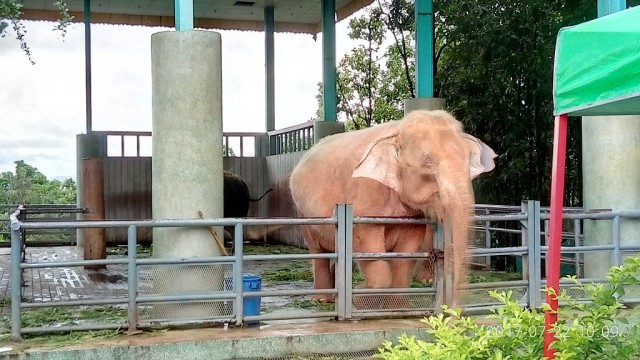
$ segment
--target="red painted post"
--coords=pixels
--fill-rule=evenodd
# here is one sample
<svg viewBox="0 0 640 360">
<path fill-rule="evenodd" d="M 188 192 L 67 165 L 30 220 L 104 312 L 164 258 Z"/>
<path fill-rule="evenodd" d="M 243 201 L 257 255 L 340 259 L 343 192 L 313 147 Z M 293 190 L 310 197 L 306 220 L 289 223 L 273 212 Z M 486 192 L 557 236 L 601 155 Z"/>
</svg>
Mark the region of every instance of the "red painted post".
<svg viewBox="0 0 640 360">
<path fill-rule="evenodd" d="M 99 158 L 87 158 L 82 160 L 82 177 L 83 207 L 88 209 L 88 213 L 83 215 L 83 220 L 104 220 L 105 215 L 104 202 L 103 161 Z M 84 235 L 85 240 L 84 247 L 84 260 L 106 259 L 106 232 L 104 228 L 84 228 Z M 91 266 L 85 266 L 85 269 L 103 269 L 107 267 L 103 265 L 95 265 Z"/>
<path fill-rule="evenodd" d="M 551 288 L 557 293 L 559 293 L 560 259 L 562 235 L 562 220 L 565 174 L 568 116 L 564 114 L 555 117 L 554 140 L 552 167 L 551 204 L 549 235 L 549 249 L 546 262 L 547 270 L 546 274 L 547 286 Z M 554 359 L 554 350 L 549 348 L 550 344 L 555 340 L 555 334 L 550 331 L 557 320 L 558 299 L 553 296 L 547 294 L 546 301 L 550 306 L 552 310 L 547 311 L 545 315 L 544 356 L 549 360 Z"/>
</svg>

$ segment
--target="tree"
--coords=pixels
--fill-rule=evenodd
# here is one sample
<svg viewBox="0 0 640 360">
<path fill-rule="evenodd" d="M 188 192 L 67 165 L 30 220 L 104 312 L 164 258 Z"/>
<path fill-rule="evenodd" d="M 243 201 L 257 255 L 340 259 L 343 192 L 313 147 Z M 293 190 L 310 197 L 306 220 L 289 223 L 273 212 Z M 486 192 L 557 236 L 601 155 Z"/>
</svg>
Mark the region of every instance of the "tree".
<svg viewBox="0 0 640 360">
<path fill-rule="evenodd" d="M 23 5 L 15 0 L 0 0 L 0 36 L 3 37 L 7 36 L 10 23 L 15 34 L 16 38 L 20 43 L 20 47 L 25 53 L 32 64 L 35 64 L 25 38 L 26 34 L 26 27 L 20 19 Z M 73 16 L 70 15 L 66 2 L 63 0 L 54 0 L 53 3 L 60 12 L 60 18 L 53 29 L 60 31 L 63 38 L 66 34 L 66 30 L 69 23 L 73 20 Z"/>
<path fill-rule="evenodd" d="M 75 204 L 77 191 L 76 183 L 70 178 L 63 181 L 55 180 L 48 180 L 45 175 L 38 171 L 36 167 L 26 164 L 23 160 L 15 161 L 15 173 L 11 172 L 4 172 L 0 174 L 0 203 L 9 204 Z"/>
</svg>

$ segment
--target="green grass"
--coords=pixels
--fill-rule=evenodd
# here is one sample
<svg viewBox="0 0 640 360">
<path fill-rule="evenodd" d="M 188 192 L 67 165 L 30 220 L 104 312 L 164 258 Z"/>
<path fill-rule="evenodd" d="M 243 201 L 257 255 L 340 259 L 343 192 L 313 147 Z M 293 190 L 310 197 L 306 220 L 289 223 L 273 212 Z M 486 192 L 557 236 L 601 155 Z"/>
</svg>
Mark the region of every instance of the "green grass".
<svg viewBox="0 0 640 360">
<path fill-rule="evenodd" d="M 266 281 L 282 282 L 289 281 L 302 281 L 313 282 L 313 274 L 311 269 L 297 268 L 293 268 L 287 267 L 276 270 L 272 272 L 266 272 L 262 274 L 262 278 Z"/>
<path fill-rule="evenodd" d="M 144 246 L 139 244 L 135 246 L 137 250 L 136 254 L 138 258 L 147 258 L 151 257 L 151 253 L 152 249 L 151 246 Z M 118 256 L 127 256 L 127 246 L 118 246 L 116 247 L 111 247 L 107 248 L 107 255 Z"/>
<path fill-rule="evenodd" d="M 305 254 L 309 251 L 306 249 L 293 246 L 283 245 L 243 245 L 243 251 L 245 255 L 259 255 L 282 254 Z"/>
<path fill-rule="evenodd" d="M 28 310 L 24 310 L 22 314 L 22 327 L 61 326 L 75 325 L 88 322 L 92 320 L 97 320 L 101 323 L 124 323 L 127 319 L 127 310 L 109 306 L 80 309 L 67 307 L 52 307 Z M 45 345 L 52 347 L 57 347 L 80 342 L 90 339 L 101 339 L 114 337 L 121 334 L 121 330 L 100 330 L 98 331 L 78 331 L 54 333 L 27 334 L 23 335 L 23 339 L 28 342 L 41 342 Z M 0 341 L 6 341 L 10 339 L 10 333 L 4 333 L 0 335 Z"/>
</svg>

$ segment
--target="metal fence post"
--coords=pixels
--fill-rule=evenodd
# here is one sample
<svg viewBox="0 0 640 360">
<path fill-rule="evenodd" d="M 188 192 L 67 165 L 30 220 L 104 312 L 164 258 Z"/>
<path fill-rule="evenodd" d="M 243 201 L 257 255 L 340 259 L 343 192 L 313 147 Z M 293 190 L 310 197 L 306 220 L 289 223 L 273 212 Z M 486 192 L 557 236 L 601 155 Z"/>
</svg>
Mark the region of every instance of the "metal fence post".
<svg viewBox="0 0 640 360">
<path fill-rule="evenodd" d="M 486 249 L 491 248 L 491 229 L 490 231 L 491 222 L 486 220 L 485 225 L 485 245 Z M 491 255 L 490 257 L 489 255 L 485 257 L 485 263 L 488 269 L 491 269 Z M 484 210 L 486 215 L 490 215 L 490 211 L 488 208 Z"/>
<path fill-rule="evenodd" d="M 11 282 L 11 334 L 12 340 L 17 341 L 21 341 L 21 292 L 22 274 L 20 266 L 22 249 L 21 228 L 19 223 L 13 223 L 10 225 L 11 231 L 11 266 L 10 270 Z"/>
<path fill-rule="evenodd" d="M 346 221 L 345 206 L 344 204 L 337 204 L 335 211 L 335 216 L 337 220 L 336 233 L 336 250 L 337 256 L 335 270 L 335 284 L 337 291 L 336 308 L 338 315 L 338 320 L 345 320 L 346 315 L 346 299 L 345 295 L 346 291 L 346 281 L 345 274 L 346 270 L 345 266 L 346 232 L 345 226 Z"/>
<path fill-rule="evenodd" d="M 137 255 L 137 227 L 134 225 L 129 225 L 128 230 L 127 248 L 128 254 L 128 299 L 128 333 L 133 334 L 138 332 L 137 326 L 138 322 L 137 293 L 138 295 L 138 278 Z"/>
<path fill-rule="evenodd" d="M 345 206 L 345 247 L 344 251 L 345 255 L 345 309 L 345 319 L 352 319 L 353 303 L 352 297 L 353 293 L 353 231 L 354 225 L 353 206 L 349 204 Z"/>
<path fill-rule="evenodd" d="M 614 250 L 612 254 L 612 262 L 613 266 L 621 266 L 621 250 L 620 227 L 620 216 L 618 215 L 613 218 L 612 227 L 612 237 L 614 246 Z"/>
<path fill-rule="evenodd" d="M 540 265 L 536 263 L 536 258 L 535 253 L 537 248 L 536 243 L 537 238 L 539 243 L 539 238 L 536 233 L 536 228 L 539 228 L 539 222 L 536 226 L 536 202 L 530 200 L 522 203 L 522 208 L 525 213 L 526 211 L 527 217 L 526 222 L 522 222 L 525 228 L 523 232 L 522 246 L 527 246 L 527 255 L 522 258 L 522 267 L 524 279 L 528 280 L 528 308 L 536 308 L 536 296 L 539 291 L 536 287 L 537 274 L 536 269 Z M 537 210 L 539 211 L 539 206 Z"/>
<path fill-rule="evenodd" d="M 237 222 L 234 227 L 234 254 L 235 258 L 233 270 L 233 275 L 232 279 L 233 287 L 236 296 L 235 309 L 236 325 L 241 326 L 244 318 L 243 307 L 244 303 L 243 294 L 243 240 L 244 237 L 243 232 L 243 224 Z"/>
<path fill-rule="evenodd" d="M 533 204 L 532 214 L 533 218 L 532 224 L 533 228 L 532 232 L 533 236 L 530 241 L 531 248 L 529 249 L 529 253 L 532 260 L 530 267 L 530 275 L 533 280 L 534 289 L 533 289 L 530 307 L 535 308 L 539 308 L 542 304 L 542 280 L 541 263 L 542 265 L 541 256 L 542 256 L 540 244 L 541 236 L 541 210 L 540 201 L 534 201 Z"/>
<path fill-rule="evenodd" d="M 442 313 L 442 305 L 446 304 L 445 295 L 445 287 L 446 283 L 444 271 L 444 261 L 442 258 L 438 258 L 434 267 L 433 282 L 436 289 L 436 294 L 435 298 L 436 304 L 436 313 Z M 434 224 L 435 241 L 434 248 L 441 251 L 444 251 L 444 234 L 443 229 L 439 222 Z"/>
</svg>

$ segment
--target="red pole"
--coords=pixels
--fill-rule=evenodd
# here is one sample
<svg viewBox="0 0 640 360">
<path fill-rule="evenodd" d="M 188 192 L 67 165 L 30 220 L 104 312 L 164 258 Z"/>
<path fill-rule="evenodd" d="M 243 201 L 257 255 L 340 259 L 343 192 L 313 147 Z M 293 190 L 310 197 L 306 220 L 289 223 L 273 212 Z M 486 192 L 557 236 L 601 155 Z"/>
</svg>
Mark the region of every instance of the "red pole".
<svg viewBox="0 0 640 360">
<path fill-rule="evenodd" d="M 552 167 L 551 206 L 549 236 L 549 250 L 547 256 L 547 270 L 546 274 L 547 286 L 559 293 L 560 265 L 560 250 L 562 238 L 562 218 L 564 191 L 565 174 L 568 116 L 564 114 L 555 117 L 554 140 Z M 550 331 L 552 327 L 557 321 L 557 314 L 558 302 L 557 297 L 547 294 L 546 301 L 550 306 L 552 310 L 546 312 L 545 317 L 544 350 L 544 356 L 549 360 L 554 359 L 554 350 L 549 348 L 550 344 L 555 340 L 555 334 Z"/>
</svg>

